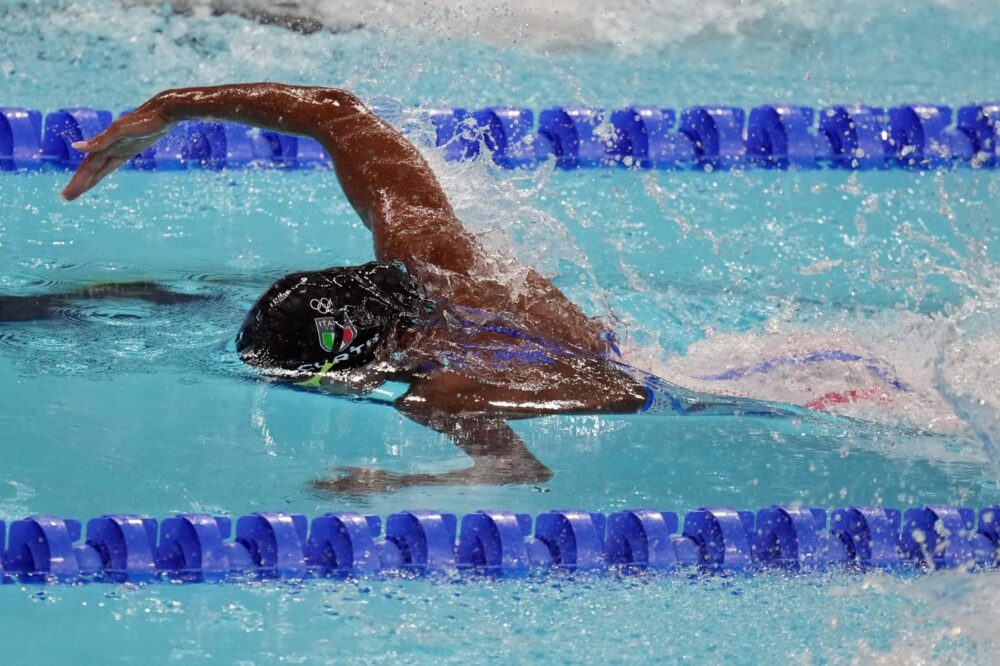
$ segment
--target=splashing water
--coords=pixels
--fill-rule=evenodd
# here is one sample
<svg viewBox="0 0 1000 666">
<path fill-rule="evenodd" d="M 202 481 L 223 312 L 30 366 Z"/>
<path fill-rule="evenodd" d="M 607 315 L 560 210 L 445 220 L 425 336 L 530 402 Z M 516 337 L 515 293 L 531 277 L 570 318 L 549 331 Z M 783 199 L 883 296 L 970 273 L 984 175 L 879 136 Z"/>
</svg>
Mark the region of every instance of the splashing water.
<svg viewBox="0 0 1000 666">
<path fill-rule="evenodd" d="M 741 38 L 753 33 L 774 31 L 811 32 L 819 30 L 848 35 L 880 18 L 893 4 L 854 0 L 827 6 L 801 0 L 767 0 L 751 3 L 734 0 L 683 0 L 665 5 L 655 0 L 642 0 L 625 5 L 609 0 L 483 3 L 471 2 L 450 3 L 438 12 L 427 12 L 426 2 L 386 0 L 361 4 L 344 0 L 294 0 L 276 5 L 264 0 L 175 0 L 172 4 L 177 11 L 196 14 L 229 13 L 288 26 L 306 32 L 319 29 L 346 32 L 367 29 L 392 32 L 413 30 L 453 38 L 474 38 L 501 45 L 516 43 L 543 49 L 572 50 L 609 46 L 632 52 L 665 44 L 680 43 L 708 37 Z M 977 24 L 986 3 L 956 3 L 945 0 L 936 0 L 935 4 Z M 131 4 L 155 4 L 144 0 L 133 0 Z"/>
</svg>

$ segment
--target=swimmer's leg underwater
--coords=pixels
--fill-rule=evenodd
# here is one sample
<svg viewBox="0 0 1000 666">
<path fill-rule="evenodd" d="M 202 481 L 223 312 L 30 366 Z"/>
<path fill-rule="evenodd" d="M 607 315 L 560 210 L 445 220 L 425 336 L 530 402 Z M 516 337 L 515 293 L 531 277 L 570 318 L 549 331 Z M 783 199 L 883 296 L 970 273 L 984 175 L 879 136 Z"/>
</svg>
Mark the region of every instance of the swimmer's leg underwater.
<svg viewBox="0 0 1000 666">
<path fill-rule="evenodd" d="M 0 295 L 0 323 L 21 322 L 55 319 L 61 317 L 68 309 L 72 309 L 74 302 L 108 300 L 139 300 L 158 305 L 171 305 L 208 300 L 214 297 L 208 295 L 179 293 L 152 282 L 140 281 L 138 282 L 102 283 L 68 292 L 27 296 Z"/>
</svg>

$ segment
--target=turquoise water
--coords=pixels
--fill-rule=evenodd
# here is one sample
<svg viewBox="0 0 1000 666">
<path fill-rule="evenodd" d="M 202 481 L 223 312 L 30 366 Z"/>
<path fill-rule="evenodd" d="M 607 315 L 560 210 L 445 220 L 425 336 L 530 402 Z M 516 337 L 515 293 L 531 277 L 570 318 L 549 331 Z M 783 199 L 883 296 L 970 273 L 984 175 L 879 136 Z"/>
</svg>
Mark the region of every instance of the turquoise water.
<svg viewBox="0 0 1000 666">
<path fill-rule="evenodd" d="M 810 345 L 849 347 L 886 359 L 915 391 L 847 414 L 873 422 L 834 428 L 754 420 L 563 417 L 517 422 L 514 428 L 555 475 L 544 487 L 431 488 L 360 498 L 318 496 L 309 483 L 350 465 L 436 473 L 468 464 L 453 445 L 384 408 L 289 391 L 264 383 L 235 359 L 231 340 L 247 308 L 270 281 L 289 271 L 370 260 L 370 240 L 328 172 L 123 173 L 72 206 L 56 197 L 67 176 L 56 172 L 0 177 L 0 292 L 22 294 L 65 290 L 101 280 L 151 279 L 210 299 L 185 305 L 95 302 L 52 322 L 0 325 L 0 518 L 46 513 L 85 518 L 108 512 L 138 513 L 359 510 L 381 513 L 418 506 L 462 512 L 491 506 L 530 512 L 569 506 L 605 511 L 641 505 L 681 511 L 702 505 L 843 504 L 996 503 L 998 495 L 987 438 L 999 399 L 994 376 L 971 373 L 964 362 L 990 357 L 995 309 L 997 172 L 632 173 L 621 171 L 495 173 L 487 164 L 447 165 L 431 151 L 430 158 L 461 215 L 490 244 L 540 268 L 593 314 L 614 317 L 633 361 L 680 381 Z M 0 103 L 46 109 L 78 104 L 123 109 L 165 86 L 253 79 L 348 85 L 382 104 L 654 104 L 864 101 L 885 104 L 917 99 L 958 104 L 996 96 L 1000 81 L 984 67 L 1000 17 L 987 6 L 936 5 L 902 14 L 890 4 L 764 5 L 757 19 L 737 7 L 696 6 L 671 30 L 598 31 L 600 42 L 552 46 L 547 35 L 527 30 L 481 43 L 459 18 L 437 15 L 453 38 L 441 41 L 422 14 L 410 29 L 366 13 L 366 29 L 300 35 L 233 16 L 187 15 L 97 1 L 69 5 L 1 4 L 0 18 L 11 30 L 0 61 Z M 996 645 L 985 626 L 998 615 L 993 577 L 937 576 L 916 581 L 880 576 L 714 580 L 573 578 L 503 582 L 370 581 L 338 583 L 0 589 L 0 639 L 5 645 L 42 627 L 61 638 L 12 649 L 15 662 L 220 660 L 229 663 L 464 660 L 471 655 L 509 659 L 755 662 L 915 661 L 920 655 L 980 664 Z M 740 384 L 740 392 L 795 401 L 843 386 L 851 369 L 834 368 Z M 732 22 L 713 30 L 710 13 L 717 10 Z"/>
<path fill-rule="evenodd" d="M 63 640 L 43 652 L 52 663 L 136 658 L 127 648 L 138 643 L 153 660 L 195 662 L 215 659 L 232 663 L 376 663 L 421 660 L 459 661 L 497 659 L 521 662 L 543 660 L 561 663 L 636 661 L 755 663 L 766 660 L 832 663 L 842 660 L 845 652 L 866 654 L 892 649 L 902 619 L 922 613 L 916 601 L 899 601 L 898 590 L 884 589 L 877 583 L 863 593 L 856 591 L 857 579 L 794 580 L 766 577 L 756 580 L 689 582 L 675 579 L 565 580 L 450 585 L 423 581 L 344 583 L 318 582 L 303 586 L 272 585 L 240 588 L 166 587 L 109 590 L 101 587 L 5 590 L 10 604 L 17 605 L 23 627 L 83 624 L 114 636 L 112 650 L 94 640 Z M 969 641 L 958 635 L 942 641 L 941 647 L 956 653 L 968 649 Z M 20 663 L 39 653 L 37 644 L 29 650 L 15 645 L 7 655 Z M 928 618 L 924 631 L 943 634 L 940 623 Z M 910 639 L 915 651 L 927 649 L 923 635 Z M 785 601 L 790 594 L 797 600 L 793 606 Z M 488 619 L 489 628 L 475 626 Z"/>
</svg>

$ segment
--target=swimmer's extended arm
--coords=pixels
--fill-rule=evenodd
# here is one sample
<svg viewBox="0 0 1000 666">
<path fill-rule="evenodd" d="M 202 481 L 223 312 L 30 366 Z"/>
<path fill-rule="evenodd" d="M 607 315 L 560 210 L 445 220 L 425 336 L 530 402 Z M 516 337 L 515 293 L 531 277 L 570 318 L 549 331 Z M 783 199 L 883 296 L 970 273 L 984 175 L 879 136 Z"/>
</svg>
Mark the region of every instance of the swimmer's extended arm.
<svg viewBox="0 0 1000 666">
<path fill-rule="evenodd" d="M 159 94 L 111 124 L 108 129 L 93 138 L 73 145 L 88 154 L 62 194 L 68 200 L 75 199 L 142 150 L 153 146 L 178 120 L 215 119 L 245 123 L 281 132 L 308 136 L 318 140 L 332 157 L 336 174 L 349 201 L 373 234 L 375 254 L 380 261 L 402 261 L 424 285 L 430 296 L 492 311 L 505 310 L 521 316 L 540 335 L 599 353 L 605 349 L 599 338 L 604 326 L 589 318 L 550 281 L 532 269 L 525 272 L 523 286 L 515 291 L 478 266 L 485 253 L 457 218 L 436 177 L 417 149 L 392 127 L 373 114 L 351 92 L 330 88 L 293 86 L 274 83 L 253 83 L 169 90 Z"/>
<path fill-rule="evenodd" d="M 472 467 L 441 473 L 401 474 L 368 468 L 347 468 L 339 478 L 313 482 L 317 490 L 347 495 L 359 495 L 395 491 L 414 486 L 467 485 L 496 485 L 542 483 L 551 478 L 551 473 L 528 449 L 520 438 L 502 419 L 477 416 L 440 415 L 433 417 L 406 414 L 409 418 L 446 436 L 472 458 Z"/>
<path fill-rule="evenodd" d="M 320 142 L 332 158 L 337 177 L 349 201 L 373 233 L 376 256 L 384 261 L 401 260 L 409 266 L 425 263 L 459 273 L 467 272 L 473 264 L 474 241 L 460 224 L 430 167 L 413 145 L 364 106 L 352 93 L 340 89 L 294 86 L 272 83 L 253 83 L 169 90 L 158 94 L 90 140 L 74 144 L 88 154 L 62 195 L 69 200 L 77 198 L 137 153 L 153 145 L 176 122 L 194 119 L 214 119 L 244 123 L 285 133 L 309 136 Z"/>
</svg>

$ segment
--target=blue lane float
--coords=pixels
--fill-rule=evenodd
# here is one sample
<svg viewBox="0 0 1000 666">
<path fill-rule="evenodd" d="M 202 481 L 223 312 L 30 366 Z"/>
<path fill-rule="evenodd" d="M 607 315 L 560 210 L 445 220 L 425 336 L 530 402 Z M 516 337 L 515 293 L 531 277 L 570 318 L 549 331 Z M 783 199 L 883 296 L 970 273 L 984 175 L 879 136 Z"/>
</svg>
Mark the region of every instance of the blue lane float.
<svg viewBox="0 0 1000 666">
<path fill-rule="evenodd" d="M 957 117 L 957 129 L 968 136 L 977 155 L 976 159 L 981 162 L 983 166 L 996 166 L 1000 152 L 1000 104 L 993 103 L 963 107 L 959 109 Z"/>
<path fill-rule="evenodd" d="M 534 126 L 534 113 L 528 109 L 504 107 L 492 107 L 472 113 L 473 127 L 479 128 L 482 134 L 482 145 L 492 156 L 493 161 L 502 167 L 511 168 L 530 166 L 537 163 L 550 150 L 550 146 L 532 131 Z"/>
<path fill-rule="evenodd" d="M 40 168 L 42 164 L 41 134 L 42 130 L 42 114 L 36 110 L 8 107 L 0 107 L 0 170 L 30 170 Z"/>
<path fill-rule="evenodd" d="M 797 106 L 763 106 L 752 109 L 749 116 L 746 142 L 748 163 L 763 168 L 813 167 L 821 163 L 832 163 L 833 149 L 828 139 L 815 129 L 815 112 L 812 108 Z"/>
<path fill-rule="evenodd" d="M 237 518 L 235 526 L 229 517 L 186 513 L 159 521 L 142 515 L 106 515 L 86 521 L 86 534 L 79 520 L 50 516 L 33 516 L 0 526 L 1 575 L 4 582 L 74 583 L 83 582 L 222 582 L 261 578 L 352 577 L 385 575 L 514 577 L 559 572 L 634 574 L 649 571 L 695 575 L 735 575 L 772 571 L 810 573 L 835 570 L 921 572 L 943 569 L 994 570 L 1000 567 L 1000 504 L 979 510 L 943 505 L 914 506 L 904 512 L 870 505 L 832 509 L 776 505 L 753 512 L 724 507 L 707 507 L 688 512 L 681 521 L 676 513 L 649 509 L 620 511 L 608 515 L 578 510 L 555 510 L 536 515 L 484 509 L 464 516 L 428 510 L 403 511 L 385 518 L 350 512 L 331 512 L 309 520 L 304 515 L 262 512 Z"/>
<path fill-rule="evenodd" d="M 643 169 L 677 169 L 693 164 L 695 159 L 695 146 L 687 135 L 673 131 L 676 123 L 676 113 L 671 109 L 662 109 L 650 106 L 635 106 L 627 109 L 613 111 L 610 116 L 610 121 L 617 135 L 617 145 L 618 161 L 622 166 Z"/>
<path fill-rule="evenodd" d="M 68 168 L 74 168 L 82 161 L 84 154 L 72 147 L 72 143 L 90 138 L 98 134 L 112 122 L 112 115 L 110 111 L 85 108 L 59 109 L 45 116 L 43 133 L 41 139 L 41 159 Z"/>
<path fill-rule="evenodd" d="M 682 111 L 680 119 L 679 131 L 690 139 L 695 149 L 696 165 L 703 169 L 730 168 L 742 164 L 746 157 L 745 112 L 741 109 L 733 107 L 696 107 Z"/>
<path fill-rule="evenodd" d="M 596 167 L 610 165 L 621 159 L 621 150 L 619 144 L 619 134 L 610 123 L 606 122 L 606 115 L 602 110 L 583 107 L 562 107 L 543 110 L 539 116 L 539 134 L 547 143 L 558 167 L 569 169 L 584 167 Z"/>
<path fill-rule="evenodd" d="M 895 152 L 891 134 L 883 126 L 884 112 L 880 109 L 861 105 L 849 107 L 837 106 L 826 109 L 820 113 L 819 129 L 826 137 L 832 148 L 834 165 L 843 168 L 871 169 L 891 166 L 890 158 Z"/>
<path fill-rule="evenodd" d="M 765 105 L 748 110 L 723 106 L 698 106 L 677 111 L 653 106 L 636 106 L 610 111 L 585 107 L 554 107 L 538 112 L 518 107 L 490 107 L 482 109 L 415 109 L 407 113 L 432 129 L 426 142 L 439 148 L 447 161 L 491 160 L 503 168 L 531 168 L 550 161 L 562 169 L 608 167 L 638 169 L 718 170 L 752 168 L 923 169 L 956 167 L 993 168 L 1000 165 L 1000 103 L 969 105 L 955 110 L 943 105 L 915 104 L 887 108 L 862 105 L 838 105 L 817 109 L 805 106 Z M 132 168 L 148 170 L 206 169 L 272 167 L 293 169 L 330 168 L 330 161 L 321 145 L 312 139 L 256 130 L 230 122 L 181 122 L 155 145 L 129 162 Z M 45 167 L 76 168 L 83 156 L 71 143 L 97 135 L 113 120 L 109 111 L 84 108 L 60 109 L 43 117 L 39 111 L 14 107 L 0 107 L 0 171 L 28 171 Z"/>
</svg>

